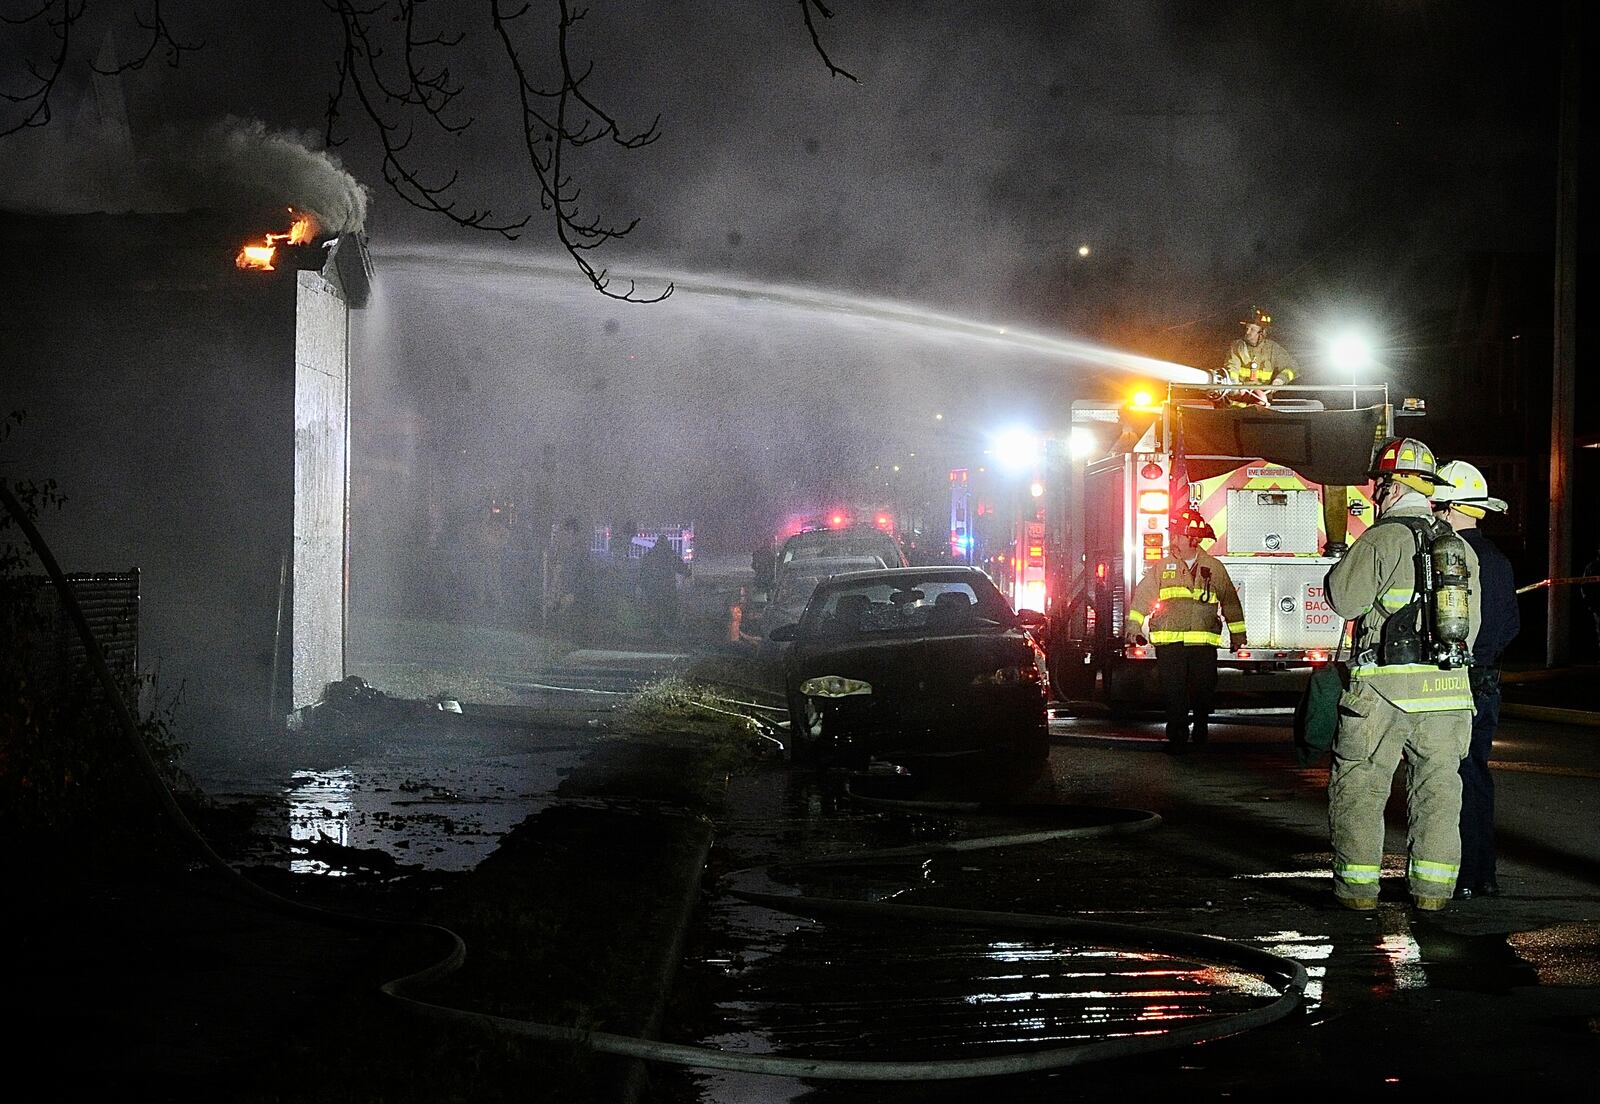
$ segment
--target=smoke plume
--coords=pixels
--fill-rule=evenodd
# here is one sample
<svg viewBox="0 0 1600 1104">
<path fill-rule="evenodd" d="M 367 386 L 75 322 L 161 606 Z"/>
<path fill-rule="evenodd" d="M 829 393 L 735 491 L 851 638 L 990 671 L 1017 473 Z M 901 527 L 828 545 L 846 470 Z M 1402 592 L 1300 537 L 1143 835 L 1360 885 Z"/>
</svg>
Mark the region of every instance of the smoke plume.
<svg viewBox="0 0 1600 1104">
<path fill-rule="evenodd" d="M 177 212 L 200 209 L 254 211 L 269 207 L 289 207 L 314 213 L 323 229 L 336 233 L 364 228 L 368 193 L 329 151 L 314 149 L 308 135 L 270 129 L 260 121 L 229 118 L 209 124 L 168 127 L 145 139 L 130 139 L 126 129 L 80 118 L 77 122 L 23 132 L 10 138 L 8 156 L 0 161 L 0 206 L 37 213 L 140 212 Z"/>
</svg>

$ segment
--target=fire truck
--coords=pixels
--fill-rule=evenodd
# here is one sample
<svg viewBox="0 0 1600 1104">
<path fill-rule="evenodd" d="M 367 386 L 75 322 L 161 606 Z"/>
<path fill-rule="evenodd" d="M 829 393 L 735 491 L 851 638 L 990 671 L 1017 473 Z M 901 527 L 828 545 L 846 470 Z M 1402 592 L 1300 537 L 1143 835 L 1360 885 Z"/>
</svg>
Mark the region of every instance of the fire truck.
<svg viewBox="0 0 1600 1104">
<path fill-rule="evenodd" d="M 1218 387 L 1171 385 L 1165 400 L 1140 403 L 1076 402 L 1073 407 L 1074 461 L 1066 509 L 1063 563 L 1082 565 L 1059 590 L 1068 600 L 1053 613 L 1053 674 L 1065 698 L 1103 698 L 1115 708 L 1157 701 L 1153 647 L 1125 644 L 1127 603 L 1148 566 L 1166 556 L 1169 520 L 1187 507 L 1198 509 L 1218 535 L 1208 551 L 1225 565 L 1237 586 L 1244 609 L 1248 647 L 1234 654 L 1225 639 L 1219 662 L 1248 670 L 1307 668 L 1330 661 L 1345 627 L 1324 596 L 1323 579 L 1340 552 L 1375 520 L 1366 476 L 1375 444 L 1394 434 L 1395 417 L 1422 413 L 1422 402 L 1409 398 L 1396 410 L 1384 385 L 1333 388 L 1293 386 L 1274 389 L 1271 406 L 1235 406 L 1218 399 Z"/>
</svg>

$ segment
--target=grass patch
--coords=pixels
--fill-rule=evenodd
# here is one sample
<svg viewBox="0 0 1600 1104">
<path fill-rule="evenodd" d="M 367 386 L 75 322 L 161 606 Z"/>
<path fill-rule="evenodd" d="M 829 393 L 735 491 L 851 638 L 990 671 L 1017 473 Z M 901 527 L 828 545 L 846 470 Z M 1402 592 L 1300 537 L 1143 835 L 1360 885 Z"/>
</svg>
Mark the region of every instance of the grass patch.
<svg viewBox="0 0 1600 1104">
<path fill-rule="evenodd" d="M 756 714 L 708 686 L 682 677 L 674 676 L 649 684 L 618 712 L 618 728 L 623 734 L 634 737 L 670 740 L 700 739 L 715 741 L 730 741 L 743 747 L 760 738 L 766 727 Z"/>
</svg>

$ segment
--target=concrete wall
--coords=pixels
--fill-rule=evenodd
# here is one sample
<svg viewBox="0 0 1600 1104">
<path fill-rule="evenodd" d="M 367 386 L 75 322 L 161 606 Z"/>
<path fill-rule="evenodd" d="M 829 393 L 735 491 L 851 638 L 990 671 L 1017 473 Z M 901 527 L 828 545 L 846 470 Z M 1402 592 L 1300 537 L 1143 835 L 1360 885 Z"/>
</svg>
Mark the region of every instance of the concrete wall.
<svg viewBox="0 0 1600 1104">
<path fill-rule="evenodd" d="M 346 611 L 349 425 L 348 310 L 335 288 L 316 272 L 298 273 L 294 369 L 294 496 L 292 578 L 293 608 L 291 707 L 296 708 L 317 701 L 327 683 L 343 678 Z"/>
<path fill-rule="evenodd" d="M 345 331 L 342 302 L 316 272 L 239 272 L 232 264 L 239 242 L 261 228 L 251 220 L 217 220 L 195 215 L 32 217 L 0 212 L 0 410 L 26 409 L 27 421 L 0 452 L 0 477 L 56 479 L 68 502 L 40 519 L 41 528 L 67 571 L 141 569 L 141 667 L 159 674 L 162 692 L 183 691 L 177 725 L 197 756 L 255 742 L 268 732 L 280 568 L 287 557 L 294 569 L 276 702 L 280 714 L 342 673 Z M 290 667 L 304 654 L 305 677 Z"/>
</svg>

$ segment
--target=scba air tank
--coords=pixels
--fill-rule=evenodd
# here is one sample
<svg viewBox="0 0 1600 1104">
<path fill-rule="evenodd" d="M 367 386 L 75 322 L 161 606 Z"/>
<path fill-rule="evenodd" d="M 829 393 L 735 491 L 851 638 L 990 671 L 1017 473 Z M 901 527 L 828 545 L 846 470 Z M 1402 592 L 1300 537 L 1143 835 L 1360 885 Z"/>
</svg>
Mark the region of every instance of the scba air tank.
<svg viewBox="0 0 1600 1104">
<path fill-rule="evenodd" d="M 1434 634 L 1437 658 L 1454 665 L 1467 663 L 1469 657 L 1471 573 L 1468 548 L 1463 539 L 1452 531 L 1434 538 L 1430 551 L 1434 588 Z"/>
</svg>

